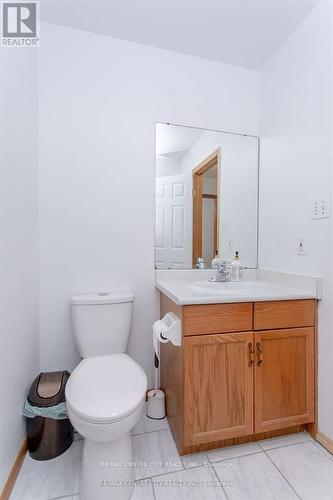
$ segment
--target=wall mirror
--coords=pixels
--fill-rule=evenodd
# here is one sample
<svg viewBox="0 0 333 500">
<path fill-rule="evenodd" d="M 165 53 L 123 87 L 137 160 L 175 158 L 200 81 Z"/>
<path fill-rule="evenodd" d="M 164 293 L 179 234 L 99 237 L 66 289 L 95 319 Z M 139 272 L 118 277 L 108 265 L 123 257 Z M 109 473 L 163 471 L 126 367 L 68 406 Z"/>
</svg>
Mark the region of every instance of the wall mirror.
<svg viewBox="0 0 333 500">
<path fill-rule="evenodd" d="M 156 187 L 155 240 L 155 265 L 157 269 L 195 268 L 198 257 L 203 258 L 207 268 L 211 268 L 211 262 L 217 252 L 221 259 L 231 261 L 238 250 L 242 263 L 248 267 L 257 267 L 258 201 L 258 158 L 259 139 L 255 137 L 167 124 L 157 123 L 156 128 Z"/>
</svg>

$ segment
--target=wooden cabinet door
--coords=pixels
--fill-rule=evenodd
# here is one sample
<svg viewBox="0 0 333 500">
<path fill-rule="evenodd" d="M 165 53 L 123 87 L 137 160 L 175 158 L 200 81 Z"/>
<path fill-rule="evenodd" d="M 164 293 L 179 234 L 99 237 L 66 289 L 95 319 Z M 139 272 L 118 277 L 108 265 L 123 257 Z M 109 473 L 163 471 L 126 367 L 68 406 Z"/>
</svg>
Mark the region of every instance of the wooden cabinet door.
<svg viewBox="0 0 333 500">
<path fill-rule="evenodd" d="M 255 432 L 258 433 L 306 423 L 314 421 L 314 327 L 299 328 L 265 331 L 254 334 L 256 355 L 255 362 Z"/>
<path fill-rule="evenodd" d="M 207 443 L 218 440 L 236 437 L 253 433 L 253 405 L 254 355 L 250 355 L 253 348 L 253 332 L 195 336 L 184 338 L 184 426 L 183 424 L 185 446 Z"/>
</svg>

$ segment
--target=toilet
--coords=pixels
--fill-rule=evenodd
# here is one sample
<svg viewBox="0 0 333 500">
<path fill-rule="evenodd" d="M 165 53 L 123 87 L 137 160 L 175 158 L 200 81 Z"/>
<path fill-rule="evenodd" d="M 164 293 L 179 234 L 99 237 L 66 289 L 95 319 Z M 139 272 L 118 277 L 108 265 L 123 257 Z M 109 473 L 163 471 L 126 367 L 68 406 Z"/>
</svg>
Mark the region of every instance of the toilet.
<svg viewBox="0 0 333 500">
<path fill-rule="evenodd" d="M 142 368 L 132 359 L 126 353 L 131 328 L 134 296 L 128 293 L 110 293 L 78 295 L 72 297 L 72 313 L 74 337 L 82 360 L 72 373 L 66 387 L 66 397 L 68 417 L 75 428 L 84 438 L 81 473 L 80 500 L 127 500 L 131 498 L 134 487 L 134 470 L 132 462 L 132 449 L 130 431 L 137 422 L 143 412 L 147 385 L 147 378 Z"/>
</svg>

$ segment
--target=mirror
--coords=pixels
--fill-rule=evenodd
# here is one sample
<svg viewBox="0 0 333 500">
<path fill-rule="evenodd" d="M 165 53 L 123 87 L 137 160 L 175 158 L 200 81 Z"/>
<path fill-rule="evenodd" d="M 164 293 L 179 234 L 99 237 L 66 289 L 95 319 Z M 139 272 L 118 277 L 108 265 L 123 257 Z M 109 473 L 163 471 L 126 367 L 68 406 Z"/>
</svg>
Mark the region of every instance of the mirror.
<svg viewBox="0 0 333 500">
<path fill-rule="evenodd" d="M 157 269 L 195 268 L 199 257 L 204 259 L 206 268 L 211 268 L 211 262 L 217 251 L 220 258 L 231 262 L 237 250 L 244 266 L 257 268 L 258 196 L 258 139 L 257 137 L 158 123 L 156 127 L 156 202 L 155 225 L 155 265 Z"/>
</svg>

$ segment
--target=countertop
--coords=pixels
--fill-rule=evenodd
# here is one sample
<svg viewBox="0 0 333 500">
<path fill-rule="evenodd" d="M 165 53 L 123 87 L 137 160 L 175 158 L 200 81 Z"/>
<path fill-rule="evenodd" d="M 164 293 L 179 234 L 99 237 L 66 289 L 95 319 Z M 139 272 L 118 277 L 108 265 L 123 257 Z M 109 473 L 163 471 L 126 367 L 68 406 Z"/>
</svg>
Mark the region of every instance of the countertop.
<svg viewBox="0 0 333 500">
<path fill-rule="evenodd" d="M 214 270 L 156 270 L 156 288 L 178 305 L 229 303 L 308 299 L 320 299 L 322 295 L 322 281 L 321 277 L 299 275 L 262 270 L 250 269 L 244 271 L 244 282 L 257 282 L 258 289 L 244 289 L 239 292 L 231 291 L 231 294 L 224 290 L 223 294 L 216 294 L 209 291 L 196 290 L 193 284 L 200 282 L 205 283 L 216 274 Z M 227 289 L 228 283 L 222 286 Z"/>
</svg>

